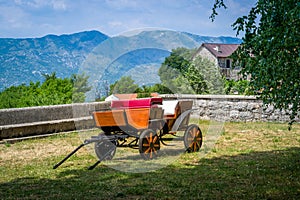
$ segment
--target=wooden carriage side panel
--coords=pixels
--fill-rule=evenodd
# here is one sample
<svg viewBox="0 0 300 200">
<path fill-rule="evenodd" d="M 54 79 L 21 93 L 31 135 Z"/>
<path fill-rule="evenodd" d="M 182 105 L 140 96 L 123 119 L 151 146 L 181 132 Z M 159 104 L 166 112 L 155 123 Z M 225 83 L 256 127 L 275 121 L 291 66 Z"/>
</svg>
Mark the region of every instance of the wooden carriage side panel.
<svg viewBox="0 0 300 200">
<path fill-rule="evenodd" d="M 158 119 L 163 119 L 164 113 L 163 109 L 160 107 L 152 107 L 150 110 L 150 118 L 151 120 Z"/>
<path fill-rule="evenodd" d="M 180 123 L 180 127 L 179 125 L 178 130 L 185 130 L 189 123 L 190 115 L 189 113 L 188 115 L 183 117 L 181 114 L 184 113 L 184 112 L 192 109 L 193 101 L 183 100 L 182 101 L 178 101 L 178 103 L 176 107 L 175 106 L 175 111 L 173 117 L 172 115 L 168 115 L 164 117 L 168 120 L 167 121 L 168 129 L 171 130 L 176 121 L 179 121 Z"/>
<path fill-rule="evenodd" d="M 193 101 L 180 101 L 179 104 L 180 109 L 178 110 L 180 110 L 180 114 L 184 113 L 186 111 L 191 110 L 193 105 Z M 183 120 L 182 118 L 182 122 L 179 128 L 180 129 L 185 129 L 186 127 L 187 126 L 188 126 L 190 118 L 190 114 L 188 114 Z"/>
<path fill-rule="evenodd" d="M 179 101 L 180 112 L 182 113 L 188 110 L 191 110 L 193 105 L 193 101 L 189 101 L 187 100 L 185 101 Z"/>
<path fill-rule="evenodd" d="M 165 123 L 164 116 L 164 110 L 160 107 L 152 107 L 150 110 L 150 120 L 148 128 L 155 130 L 161 130 L 163 127 Z"/>
<path fill-rule="evenodd" d="M 94 112 L 93 114 L 94 120 L 96 124 L 97 127 L 103 127 L 120 126 L 125 126 L 126 124 L 126 120 L 124 114 L 124 110 L 114 110 L 110 111 L 104 111 Z"/>
<path fill-rule="evenodd" d="M 149 124 L 149 122 L 150 108 L 138 108 L 134 109 L 125 109 L 125 111 L 127 118 L 128 124 L 135 128 L 139 130 L 143 129 L 147 129 Z"/>
</svg>

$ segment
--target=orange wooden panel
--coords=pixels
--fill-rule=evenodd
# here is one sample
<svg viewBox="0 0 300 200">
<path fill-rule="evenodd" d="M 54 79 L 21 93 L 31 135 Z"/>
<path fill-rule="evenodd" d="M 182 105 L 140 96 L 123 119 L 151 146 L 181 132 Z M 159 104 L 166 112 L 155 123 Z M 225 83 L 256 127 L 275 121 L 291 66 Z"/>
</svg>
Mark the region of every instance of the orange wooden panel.
<svg viewBox="0 0 300 200">
<path fill-rule="evenodd" d="M 127 118 L 128 124 L 132 126 L 137 129 L 144 129 L 148 128 L 149 121 L 150 109 L 148 108 L 139 108 L 135 109 L 127 109 L 125 110 Z"/>
<path fill-rule="evenodd" d="M 96 122 L 96 126 L 102 127 L 111 126 L 124 126 L 126 125 L 126 121 L 124 115 L 124 111 L 122 110 L 114 110 L 112 111 L 103 111 L 95 112 L 93 113 L 95 122 Z"/>
</svg>

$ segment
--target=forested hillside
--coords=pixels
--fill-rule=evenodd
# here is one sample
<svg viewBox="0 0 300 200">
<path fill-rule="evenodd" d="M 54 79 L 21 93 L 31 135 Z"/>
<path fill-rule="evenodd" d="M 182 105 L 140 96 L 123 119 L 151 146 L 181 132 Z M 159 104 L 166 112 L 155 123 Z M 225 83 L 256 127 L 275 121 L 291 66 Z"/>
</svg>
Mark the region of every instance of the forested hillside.
<svg viewBox="0 0 300 200">
<path fill-rule="evenodd" d="M 0 91 L 13 85 L 16 86 L 22 84 L 29 84 L 31 80 L 32 82 L 43 81 L 43 74 L 50 74 L 55 71 L 58 77 L 69 77 L 73 74 L 77 74 L 80 66 L 87 56 L 95 47 L 108 38 L 108 36 L 97 31 L 88 31 L 67 35 L 49 35 L 39 38 L 26 38 L 22 39 L 4 38 L 0 38 Z"/>
</svg>

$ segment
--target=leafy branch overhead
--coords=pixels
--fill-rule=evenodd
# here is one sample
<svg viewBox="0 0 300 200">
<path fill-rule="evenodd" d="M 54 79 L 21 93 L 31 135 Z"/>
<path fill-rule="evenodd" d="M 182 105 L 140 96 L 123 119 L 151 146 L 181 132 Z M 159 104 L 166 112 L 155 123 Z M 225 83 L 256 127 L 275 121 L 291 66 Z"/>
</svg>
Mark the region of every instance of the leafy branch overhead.
<svg viewBox="0 0 300 200">
<path fill-rule="evenodd" d="M 282 1 L 274 0 L 257 0 L 255 6 L 253 6 L 247 15 L 239 17 L 233 24 L 233 28 L 237 31 L 237 35 L 243 33 L 242 43 L 234 55 L 235 62 L 238 62 L 242 69 L 241 73 L 246 76 L 250 76 L 250 86 L 258 92 L 260 97 L 266 105 L 272 104 L 276 108 L 286 110 L 290 110 L 290 125 L 294 124 L 295 118 L 300 117 L 300 54 L 299 50 L 300 44 L 300 2 L 297 0 L 286 0 Z M 216 0 L 212 12 L 211 19 L 215 18 L 217 8 L 226 7 L 223 0 Z"/>
</svg>

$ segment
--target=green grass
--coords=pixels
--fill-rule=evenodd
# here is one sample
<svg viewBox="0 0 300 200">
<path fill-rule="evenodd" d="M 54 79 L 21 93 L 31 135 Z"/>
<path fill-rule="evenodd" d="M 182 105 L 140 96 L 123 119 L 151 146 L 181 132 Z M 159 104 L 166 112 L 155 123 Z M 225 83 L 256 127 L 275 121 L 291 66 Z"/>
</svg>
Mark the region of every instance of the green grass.
<svg viewBox="0 0 300 200">
<path fill-rule="evenodd" d="M 101 164 L 92 171 L 88 171 L 86 167 L 93 164 L 96 160 L 86 149 L 82 150 L 56 170 L 52 169 L 53 165 L 59 161 L 68 153 L 81 143 L 77 133 L 66 134 L 40 139 L 29 140 L 8 145 L 0 144 L 0 199 L 300 199 L 300 125 L 296 124 L 291 131 L 287 131 L 289 125 L 274 123 L 225 123 L 222 134 L 212 151 L 204 157 L 199 157 L 199 153 L 185 154 L 171 164 L 155 171 L 144 173 L 127 173 L 118 171 Z M 205 133 L 209 127 L 209 122 L 201 122 L 200 125 Z"/>
</svg>

